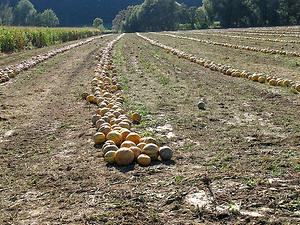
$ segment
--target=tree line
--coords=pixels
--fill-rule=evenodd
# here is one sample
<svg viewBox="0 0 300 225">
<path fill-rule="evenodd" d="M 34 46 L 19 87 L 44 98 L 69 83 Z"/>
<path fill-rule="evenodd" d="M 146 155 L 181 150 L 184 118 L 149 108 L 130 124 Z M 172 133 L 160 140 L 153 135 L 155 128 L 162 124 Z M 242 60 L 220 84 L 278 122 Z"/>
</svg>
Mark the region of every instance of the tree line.
<svg viewBox="0 0 300 225">
<path fill-rule="evenodd" d="M 28 26 L 35 26 L 54 27 L 59 25 L 59 20 L 54 11 L 50 9 L 47 9 L 42 12 L 37 12 L 37 11 L 32 3 L 28 0 L 20 0 L 15 7 L 11 7 L 8 3 L 1 3 L 0 6 L 0 25 L 4 25 L 9 26 L 7 25 Z"/>
<path fill-rule="evenodd" d="M 234 27 L 273 26 L 295 25 L 300 24 L 300 0 L 211 0 L 203 0 L 201 7 L 188 7 L 184 4 L 180 4 L 174 0 L 145 0 L 142 4 L 128 7 L 118 13 L 113 21 L 113 29 L 117 31 L 127 32 L 146 31 L 157 31 L 183 29 L 197 29 L 215 27 L 221 27 L 225 28 Z"/>
</svg>

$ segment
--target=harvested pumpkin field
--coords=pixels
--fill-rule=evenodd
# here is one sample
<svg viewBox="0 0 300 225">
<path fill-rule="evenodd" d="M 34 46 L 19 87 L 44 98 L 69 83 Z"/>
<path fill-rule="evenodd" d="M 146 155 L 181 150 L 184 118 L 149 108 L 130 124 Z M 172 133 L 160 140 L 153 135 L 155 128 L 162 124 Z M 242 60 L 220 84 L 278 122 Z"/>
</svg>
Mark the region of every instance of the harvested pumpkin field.
<svg viewBox="0 0 300 225">
<path fill-rule="evenodd" d="M 116 34 L 93 38 L 83 42 L 66 43 L 45 48 L 0 56 L 0 72 L 11 77 L 0 85 L 0 224 L 91 224 L 170 224 L 300 224 L 300 58 L 298 54 L 300 50 L 300 29 L 282 30 L 275 28 L 272 30 L 219 30 L 176 32 Z M 36 63 L 37 56 L 65 48 L 67 49 Z M 10 72 L 11 68 L 19 68 L 27 59 L 31 65 L 17 73 Z"/>
</svg>

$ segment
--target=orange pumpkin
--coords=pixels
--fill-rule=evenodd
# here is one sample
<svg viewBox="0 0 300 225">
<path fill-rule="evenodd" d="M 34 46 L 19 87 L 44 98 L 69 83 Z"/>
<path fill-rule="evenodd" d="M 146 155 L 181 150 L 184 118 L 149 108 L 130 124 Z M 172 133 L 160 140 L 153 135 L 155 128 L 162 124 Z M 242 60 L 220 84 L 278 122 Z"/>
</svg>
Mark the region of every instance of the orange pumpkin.
<svg viewBox="0 0 300 225">
<path fill-rule="evenodd" d="M 98 130 L 106 135 L 110 132 L 111 132 L 111 127 L 107 125 L 103 125 L 99 128 L 100 129 Z"/>
<path fill-rule="evenodd" d="M 131 164 L 134 160 L 134 155 L 133 151 L 128 148 L 120 148 L 117 152 L 116 150 L 115 158 L 115 162 L 120 166 L 126 166 Z"/>
<path fill-rule="evenodd" d="M 114 141 L 114 142 L 118 147 L 122 142 L 122 138 L 121 134 L 117 131 L 113 131 L 109 132 L 106 136 L 106 140 L 110 140 Z"/>
<path fill-rule="evenodd" d="M 137 146 L 136 145 L 134 142 L 130 141 L 124 141 L 121 145 L 121 147 L 125 147 L 129 148 L 133 146 Z"/>
<path fill-rule="evenodd" d="M 138 147 L 142 150 L 146 144 L 147 143 L 141 142 L 136 146 Z"/>
<path fill-rule="evenodd" d="M 151 159 L 148 155 L 142 154 L 138 156 L 137 161 L 139 165 L 144 166 L 149 166 L 151 163 Z"/>
<path fill-rule="evenodd" d="M 132 132 L 128 134 L 126 138 L 127 141 L 131 141 L 135 143 L 135 144 L 139 144 L 140 143 L 140 139 L 141 139 L 140 135 L 136 134 L 138 133 Z"/>
<path fill-rule="evenodd" d="M 130 132 L 131 131 L 125 128 L 123 128 L 120 130 L 121 136 L 122 134 L 122 139 L 123 141 L 127 139 L 126 138 Z"/>
<path fill-rule="evenodd" d="M 130 146 L 130 151 L 131 149 L 134 153 L 135 159 L 139 158 L 138 157 L 141 153 L 141 149 L 136 146 L 132 146 L 131 148 Z"/>
</svg>

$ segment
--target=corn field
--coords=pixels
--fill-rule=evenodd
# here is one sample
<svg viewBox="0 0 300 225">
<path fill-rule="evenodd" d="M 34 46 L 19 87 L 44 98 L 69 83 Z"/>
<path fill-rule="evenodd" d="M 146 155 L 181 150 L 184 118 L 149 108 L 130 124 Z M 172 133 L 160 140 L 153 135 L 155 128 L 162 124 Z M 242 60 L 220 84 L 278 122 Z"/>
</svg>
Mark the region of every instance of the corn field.
<svg viewBox="0 0 300 225">
<path fill-rule="evenodd" d="M 100 34 L 101 31 L 91 28 L 48 28 L 26 27 L 0 27 L 0 51 L 3 53 L 7 53 L 19 51 L 27 49 L 38 48 L 60 43 L 70 41 L 81 39 Z"/>
</svg>

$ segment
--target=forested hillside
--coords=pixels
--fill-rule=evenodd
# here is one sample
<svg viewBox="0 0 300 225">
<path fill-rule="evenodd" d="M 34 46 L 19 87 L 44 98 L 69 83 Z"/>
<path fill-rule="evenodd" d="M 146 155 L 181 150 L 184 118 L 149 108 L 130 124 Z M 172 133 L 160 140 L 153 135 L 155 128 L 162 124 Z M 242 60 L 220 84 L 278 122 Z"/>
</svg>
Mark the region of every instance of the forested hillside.
<svg viewBox="0 0 300 225">
<path fill-rule="evenodd" d="M 90 25 L 95 17 L 99 17 L 103 18 L 105 24 L 110 24 L 113 19 L 118 12 L 123 9 L 130 5 L 142 4 L 143 0 L 58 0 L 32 0 L 31 2 L 35 5 L 36 9 L 40 11 L 50 8 L 54 10 L 57 16 L 59 17 L 61 26 L 77 26 Z M 178 0 L 178 2 L 183 3 L 189 6 L 200 6 L 202 0 Z M 14 6 L 19 0 L 7 0 Z"/>
</svg>

